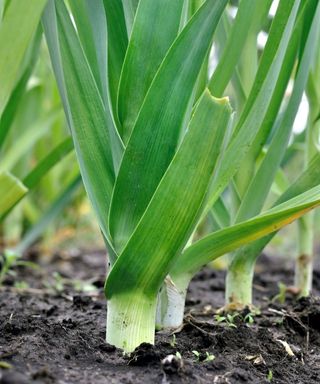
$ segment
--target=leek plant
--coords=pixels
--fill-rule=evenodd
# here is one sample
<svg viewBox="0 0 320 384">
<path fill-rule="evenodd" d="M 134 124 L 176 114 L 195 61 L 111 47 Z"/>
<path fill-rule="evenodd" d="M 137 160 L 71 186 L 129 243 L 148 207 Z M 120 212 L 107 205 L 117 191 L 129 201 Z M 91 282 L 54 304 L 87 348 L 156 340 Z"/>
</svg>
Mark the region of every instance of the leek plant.
<svg viewBox="0 0 320 384">
<path fill-rule="evenodd" d="M 186 1 L 158 0 L 123 1 L 105 0 L 49 0 L 41 19 L 54 71 L 77 156 L 84 185 L 97 217 L 108 250 L 110 266 L 104 290 L 108 301 L 107 326 L 107 341 L 129 352 L 142 342 L 153 343 L 155 327 L 179 326 L 182 322 L 185 294 L 190 279 L 203 265 L 252 241 L 254 250 L 269 240 L 271 234 L 320 204 L 319 157 L 314 158 L 298 179 L 268 208 L 264 204 L 288 143 L 293 119 L 303 91 L 314 46 L 320 6 L 315 1 L 281 0 L 270 30 L 267 44 L 260 59 L 256 56 L 257 73 L 254 78 L 248 76 L 243 85 L 241 77 L 247 62 L 241 59 L 242 48 L 251 53 L 256 34 L 267 17 L 271 1 L 242 0 L 234 23 L 228 16 L 227 0 Z M 251 273 L 257 253 L 252 257 L 243 256 L 239 276 L 228 278 L 229 291 L 240 281 L 239 291 L 243 292 L 251 287 L 250 277 L 245 269 L 249 259 Z M 208 76 L 211 44 L 219 45 L 218 39 L 230 25 L 232 29 L 226 35 L 226 47 L 212 76 Z M 193 243 L 196 228 L 211 214 L 220 228 Z M 238 214 L 232 221 L 223 199 L 223 191 L 232 189 L 238 196 Z M 294 92 L 282 116 L 279 111 L 291 73 L 296 67 Z M 241 94 L 241 100 L 234 103 L 238 109 L 234 116 L 227 97 L 223 97 L 229 83 L 235 90 L 232 100 Z M 272 135 L 274 137 L 260 166 L 252 179 L 253 165 Z M 254 18 L 248 18 L 248 10 L 254 4 Z M 255 187 L 260 189 L 255 197 Z"/>
<path fill-rule="evenodd" d="M 52 221 L 70 201 L 75 191 L 81 184 L 77 164 L 65 166 L 62 161 L 73 149 L 73 144 L 66 130 L 59 98 L 55 89 L 56 85 L 53 77 L 48 76 L 47 64 L 44 50 L 42 46 L 42 29 L 39 23 L 46 2 L 41 0 L 30 4 L 23 4 L 19 1 L 0 1 L 0 8 L 0 122 L 0 235 L 1 239 L 0 260 L 0 283 L 9 269 L 16 263 L 26 249 L 36 241 L 45 232 Z M 47 207 L 45 213 L 41 213 L 41 204 Z M 37 196 L 29 193 L 36 190 Z M 22 33 L 16 34 L 18 28 Z M 23 204 L 18 204 L 23 198 Z M 59 167 L 55 167 L 59 163 Z"/>
<path fill-rule="evenodd" d="M 223 171 L 227 174 L 233 164 L 227 163 L 228 158 L 226 153 L 220 169 L 215 177 L 217 185 L 222 184 L 218 191 L 213 190 L 210 202 L 213 207 L 210 212 L 218 228 L 227 230 L 230 225 L 237 225 L 259 214 L 266 205 L 282 203 L 319 184 L 319 156 L 315 155 L 306 168 L 292 185 L 282 192 L 277 201 L 270 202 L 270 191 L 279 177 L 284 175 L 280 165 L 287 152 L 288 143 L 292 135 L 292 126 L 308 77 L 316 46 L 319 40 L 319 2 L 301 3 L 291 2 L 291 10 L 288 2 L 280 2 L 279 6 L 271 27 L 267 43 L 262 55 L 254 82 L 242 112 L 235 123 L 234 132 L 248 129 L 252 123 L 258 127 L 258 131 L 242 161 L 238 171 L 230 184 L 231 208 L 227 207 L 224 196 L 219 198 L 218 193 L 223 191 Z M 226 280 L 226 310 L 238 310 L 252 304 L 252 284 L 255 262 L 263 249 L 274 236 L 270 235 L 257 241 L 240 248 L 232 254 Z M 191 277 L 204 263 L 198 255 L 193 254 L 195 261 L 189 263 L 183 258 L 177 262 L 170 273 L 171 280 L 164 289 L 162 296 L 164 296 L 165 308 L 158 311 L 160 315 L 160 324 L 167 326 L 178 326 L 182 321 L 183 315 L 182 311 L 185 292 Z M 241 1 L 233 28 L 229 34 L 231 39 L 244 21 L 245 16 L 239 11 L 247 4 Z M 289 100 L 281 106 L 291 73 L 294 69 L 294 86 Z M 299 7 L 296 11 L 290 34 L 286 37 L 285 30 L 289 25 L 294 7 Z M 273 66 L 282 53 L 277 73 Z M 287 39 L 287 49 L 279 46 Z M 217 85 L 219 79 L 215 79 L 215 72 L 209 84 L 214 80 Z M 264 104 L 266 109 L 263 115 L 260 108 Z M 167 303 L 172 301 L 172 311 Z M 222 91 L 226 85 L 225 81 L 222 85 Z M 180 308 L 180 316 L 176 308 Z M 238 85 L 241 79 L 238 75 Z M 287 24 L 280 21 L 287 20 Z M 221 60 L 225 59 L 222 53 Z M 259 110 L 259 115 L 254 114 Z M 188 255 L 188 249 L 184 252 Z"/>
<path fill-rule="evenodd" d="M 28 60 L 25 58 L 29 46 L 38 26 L 42 11 L 45 5 L 45 0 L 37 2 L 31 6 L 24 4 L 18 4 L 18 1 L 12 1 L 11 4 L 1 2 L 0 47 L 0 110 L 0 150 L 8 133 L 12 117 L 13 111 L 21 93 L 25 86 L 30 74 L 30 68 L 32 64 L 29 67 L 23 62 Z M 0 217 L 6 213 L 13 205 L 25 195 L 27 191 L 27 187 L 18 179 L 0 164 Z M 9 37 L 17 28 L 21 28 L 21 34 L 11 41 Z M 37 49 L 37 42 L 35 42 L 31 57 L 34 56 Z"/>
<path fill-rule="evenodd" d="M 60 128 L 54 132 L 54 124 L 60 125 L 59 112 L 52 107 L 49 113 L 45 110 L 41 115 L 39 111 L 39 93 L 43 91 L 39 85 L 32 86 L 28 85 L 37 62 L 42 36 L 42 31 L 39 23 L 46 1 L 40 0 L 31 4 L 23 4 L 19 1 L 1 1 L 0 44 L 0 144 L 0 222 L 6 218 L 16 204 L 26 195 L 29 190 L 33 190 L 41 181 L 44 176 L 73 149 L 72 140 L 58 133 Z M 56 134 L 58 144 L 48 153 L 48 144 L 40 154 L 41 139 L 48 133 L 50 127 L 50 141 L 53 142 L 52 134 Z M 30 166 L 26 166 L 26 163 L 37 163 L 30 172 Z M 21 29 L 21 34 L 15 34 L 17 27 Z M 43 104 L 48 103 L 48 99 L 44 99 Z M 51 91 L 46 78 L 47 88 Z M 21 134 L 21 126 L 25 132 Z"/>
<path fill-rule="evenodd" d="M 314 213 L 312 212 L 302 218 L 298 222 L 299 237 L 298 240 L 298 252 L 295 269 L 295 286 L 298 290 L 300 296 L 307 296 L 311 293 L 312 285 L 312 278 L 314 254 L 314 230 L 315 222 Z M 306 92 L 309 105 L 309 114 L 306 131 L 307 131 L 304 150 L 305 152 L 305 165 L 307 167 L 313 157 L 318 154 L 320 149 L 319 142 L 320 95 L 320 54 L 319 43 L 316 49 L 316 54 L 309 76 L 306 88 Z M 317 41 L 319 41 L 319 34 Z"/>
<path fill-rule="evenodd" d="M 307 4 L 311 7 L 307 8 L 298 15 L 295 29 L 292 35 L 289 48 L 299 47 L 299 52 L 296 53 L 298 62 L 295 74 L 294 83 L 291 95 L 278 120 L 275 124 L 273 136 L 268 146 L 266 154 L 254 173 L 250 182 L 245 183 L 245 192 L 240 199 L 240 206 L 235 219 L 237 222 L 245 219 L 252 215 L 257 214 L 263 205 L 277 173 L 280 164 L 285 155 L 289 140 L 292 135 L 292 130 L 293 124 L 307 81 L 310 69 L 319 39 L 319 6 L 316 2 L 312 3 Z M 251 244 L 235 252 L 228 270 L 226 285 L 226 302 L 236 307 L 241 307 L 252 303 L 252 281 L 255 261 L 263 248 L 254 244 Z M 288 70 L 289 65 L 284 70 Z M 319 182 L 316 178 L 315 183 Z"/>
</svg>

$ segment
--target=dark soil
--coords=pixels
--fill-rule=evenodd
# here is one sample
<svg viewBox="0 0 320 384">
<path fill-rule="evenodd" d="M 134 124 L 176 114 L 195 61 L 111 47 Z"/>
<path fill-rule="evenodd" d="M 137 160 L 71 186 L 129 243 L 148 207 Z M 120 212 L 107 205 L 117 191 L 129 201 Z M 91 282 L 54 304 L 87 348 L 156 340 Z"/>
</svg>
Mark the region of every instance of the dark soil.
<svg viewBox="0 0 320 384">
<path fill-rule="evenodd" d="M 207 268 L 197 275 L 191 285 L 187 301 L 185 324 L 174 336 L 159 332 L 156 336 L 156 346 L 142 345 L 129 357 L 123 356 L 122 352 L 105 343 L 106 302 L 103 295 L 104 257 L 102 252 L 80 254 L 56 255 L 47 267 L 36 270 L 22 268 L 16 269 L 16 275 L 7 278 L 0 292 L 0 384 L 43 383 L 71 383 L 84 384 L 121 383 L 125 384 L 136 383 L 213 383 L 217 384 L 260 383 L 320 384 L 320 300 L 315 296 L 309 299 L 296 300 L 288 293 L 285 305 L 271 299 L 279 293 L 278 283 L 292 284 L 292 265 L 264 257 L 263 262 L 258 265 L 255 281 L 255 304 L 260 307 L 261 314 L 254 316 L 252 324 L 247 310 L 227 322 L 213 316 L 224 303 L 224 272 Z M 315 271 L 315 295 L 320 294 L 320 271 Z M 94 287 L 96 291 L 82 292 Z M 80 280 L 87 282 L 81 286 Z M 71 278 L 79 280 L 72 283 Z"/>
</svg>

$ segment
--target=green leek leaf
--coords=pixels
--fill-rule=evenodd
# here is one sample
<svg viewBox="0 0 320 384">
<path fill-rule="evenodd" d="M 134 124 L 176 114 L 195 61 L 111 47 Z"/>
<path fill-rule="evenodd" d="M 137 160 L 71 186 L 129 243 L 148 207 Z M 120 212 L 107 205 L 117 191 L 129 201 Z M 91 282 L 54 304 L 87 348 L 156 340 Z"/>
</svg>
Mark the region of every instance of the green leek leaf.
<svg viewBox="0 0 320 384">
<path fill-rule="evenodd" d="M 121 1 L 117 0 L 103 0 L 107 21 L 108 52 L 107 55 L 108 82 L 110 94 L 110 100 L 115 118 L 117 121 L 117 97 L 121 72 L 128 44 L 128 38 L 125 20 L 123 5 Z M 120 128 L 118 128 L 119 132 Z"/>
<path fill-rule="evenodd" d="M 241 0 L 235 19 L 226 44 L 217 66 L 210 80 L 208 87 L 213 95 L 217 97 L 221 97 L 227 85 L 238 62 L 241 54 L 249 33 L 257 28 L 256 24 L 261 21 L 261 17 L 267 12 L 273 0 L 262 1 L 258 0 Z M 252 14 L 249 20 L 248 18 L 248 14 Z"/>
<path fill-rule="evenodd" d="M 62 97 L 65 98 L 65 109 L 69 122 L 84 184 L 99 220 L 100 225 L 105 237 L 109 239 L 107 220 L 117 165 L 122 149 L 120 139 L 117 135 L 110 113 L 107 113 L 91 70 L 89 66 L 65 6 L 61 0 L 49 1 L 44 17 L 45 31 L 51 55 L 57 54 L 61 61 L 55 59 L 56 74 Z M 111 147 L 115 151 L 111 153 Z"/>
<path fill-rule="evenodd" d="M 312 209 L 320 205 L 320 186 L 316 186 L 310 190 L 287 201 L 258 216 L 246 221 L 218 231 L 211 234 L 198 241 L 184 251 L 178 259 L 170 273 L 173 280 L 177 279 L 181 276 L 188 275 L 189 278 L 204 265 L 212 261 L 218 257 L 231 251 L 249 242 L 256 240 L 276 231 L 300 217 Z"/>
<path fill-rule="evenodd" d="M 122 70 L 119 88 L 118 101 L 118 113 L 122 129 L 122 136 L 125 143 L 128 141 L 139 111 L 155 74 L 168 50 L 178 33 L 183 5 L 183 0 L 155 0 L 151 1 L 147 0 L 140 0 L 124 63 Z"/>
</svg>

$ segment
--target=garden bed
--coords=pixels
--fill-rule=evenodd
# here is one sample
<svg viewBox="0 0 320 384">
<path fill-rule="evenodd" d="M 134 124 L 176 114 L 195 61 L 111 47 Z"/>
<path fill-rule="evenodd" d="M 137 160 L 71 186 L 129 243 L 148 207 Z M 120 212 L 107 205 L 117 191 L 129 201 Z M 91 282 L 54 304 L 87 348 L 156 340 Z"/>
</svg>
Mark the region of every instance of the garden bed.
<svg viewBox="0 0 320 384">
<path fill-rule="evenodd" d="M 0 291 L 0 345 L 1 383 L 76 383 L 80 384 L 125 383 L 208 383 L 225 384 L 248 383 L 301 383 L 316 384 L 320 382 L 320 300 L 315 296 L 310 299 L 295 300 L 289 292 L 285 304 L 270 300 L 279 293 L 278 283 L 282 282 L 288 285 L 292 282 L 292 265 L 264 257 L 263 264 L 258 264 L 255 279 L 254 302 L 261 308 L 261 314 L 254 316 L 252 324 L 247 310 L 233 319 L 223 320 L 222 315 L 213 317 L 224 302 L 224 272 L 207 268 L 197 275 L 192 283 L 188 295 L 184 327 L 175 336 L 157 332 L 156 346 L 142 345 L 130 358 L 123 356 L 122 352 L 105 343 L 106 303 L 103 294 L 104 256 L 101 252 L 85 253 L 56 255 L 47 267 L 36 270 L 20 268 L 14 278 L 8 277 Z M 314 276 L 315 295 L 320 294 L 320 271 L 316 270 Z M 87 290 L 96 286 L 96 291 L 79 292 L 78 289 Z M 80 281 L 86 281 L 90 283 L 81 287 Z M 167 355 L 175 355 L 169 359 L 163 360 Z"/>
</svg>

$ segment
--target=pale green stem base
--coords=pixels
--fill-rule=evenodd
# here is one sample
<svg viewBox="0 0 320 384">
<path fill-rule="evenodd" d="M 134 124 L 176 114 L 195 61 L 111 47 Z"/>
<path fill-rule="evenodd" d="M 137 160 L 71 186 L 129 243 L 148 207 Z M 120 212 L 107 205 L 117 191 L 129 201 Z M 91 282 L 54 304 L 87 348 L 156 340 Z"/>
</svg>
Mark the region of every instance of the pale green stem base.
<svg viewBox="0 0 320 384">
<path fill-rule="evenodd" d="M 314 232 L 313 228 L 314 216 L 313 211 L 299 220 L 299 251 L 295 266 L 295 278 L 294 282 L 295 286 L 299 291 L 299 296 L 301 297 L 310 295 L 312 288 L 313 260 L 313 238 Z"/>
<path fill-rule="evenodd" d="M 182 285 L 177 286 L 170 278 L 166 278 L 166 279 L 158 296 L 157 310 L 156 317 L 156 325 L 157 329 L 173 329 L 178 328 L 182 325 L 183 321 L 185 304 L 186 293 L 188 284 L 189 281 L 181 286 Z"/>
<path fill-rule="evenodd" d="M 231 264 L 228 270 L 226 280 L 226 295 L 225 299 L 226 303 L 226 309 L 235 310 L 240 310 L 248 306 L 250 307 L 252 304 L 252 285 L 254 270 L 254 265 L 243 264 L 245 265 L 236 265 Z"/>
<path fill-rule="evenodd" d="M 156 302 L 156 296 L 153 300 L 141 293 L 131 293 L 116 295 L 108 301 L 107 324 L 107 332 L 106 341 L 110 344 L 122 349 L 126 352 L 131 352 L 143 342 L 154 344 L 155 324 Z"/>
</svg>

